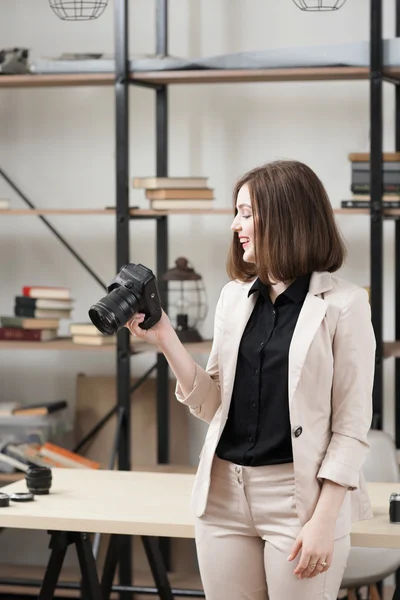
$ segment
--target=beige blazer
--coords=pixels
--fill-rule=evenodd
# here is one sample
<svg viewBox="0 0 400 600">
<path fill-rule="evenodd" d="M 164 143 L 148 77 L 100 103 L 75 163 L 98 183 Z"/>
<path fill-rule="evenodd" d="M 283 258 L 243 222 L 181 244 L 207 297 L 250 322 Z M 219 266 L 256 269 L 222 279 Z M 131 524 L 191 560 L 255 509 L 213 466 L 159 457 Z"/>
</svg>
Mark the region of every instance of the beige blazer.
<svg viewBox="0 0 400 600">
<path fill-rule="evenodd" d="M 310 286 L 295 328 L 289 351 L 288 397 L 292 435 L 295 482 L 295 498 L 298 515 L 302 525 L 310 519 L 318 500 L 323 480 L 328 479 L 348 488 L 336 525 L 335 538 L 350 533 L 352 521 L 372 518 L 372 513 L 362 469 L 369 445 L 367 439 L 372 417 L 372 391 L 375 357 L 375 339 L 371 322 L 368 294 L 364 289 L 325 272 L 314 272 L 311 277 Z M 206 510 L 212 462 L 218 442 L 228 415 L 234 381 L 239 344 L 245 327 L 256 301 L 258 293 L 247 296 L 253 282 L 230 281 L 222 290 L 216 309 L 212 350 L 205 370 L 197 366 L 192 392 L 185 398 L 178 384 L 176 390 L 177 399 L 187 405 L 193 414 L 209 423 L 209 427 L 201 454 L 192 494 L 191 504 L 196 516 L 201 517 Z"/>
</svg>

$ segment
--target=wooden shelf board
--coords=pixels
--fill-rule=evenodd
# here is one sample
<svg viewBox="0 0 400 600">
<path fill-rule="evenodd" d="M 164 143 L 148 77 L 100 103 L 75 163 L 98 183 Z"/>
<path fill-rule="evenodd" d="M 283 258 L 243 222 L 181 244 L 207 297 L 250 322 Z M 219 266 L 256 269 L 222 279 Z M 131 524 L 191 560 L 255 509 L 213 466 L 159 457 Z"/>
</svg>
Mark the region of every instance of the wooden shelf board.
<svg viewBox="0 0 400 600">
<path fill-rule="evenodd" d="M 113 209 L 4 209 L 0 211 L 0 216 L 28 216 L 51 215 L 55 216 L 70 215 L 111 215 L 115 216 L 117 210 Z M 166 210 L 136 209 L 130 209 L 130 215 L 135 216 L 155 216 L 191 214 L 205 215 L 228 214 L 233 216 L 233 209 L 209 209 L 205 210 L 199 209 L 180 209 Z"/>
<path fill-rule="evenodd" d="M 153 84 L 245 83 L 260 82 L 346 80 L 367 80 L 369 76 L 369 67 L 350 67 L 344 66 L 342 67 L 320 67 L 298 68 L 268 69 L 237 69 L 233 70 L 211 69 L 137 72 L 132 73 L 130 78 L 132 82 L 143 82 Z M 101 86 L 112 86 L 115 81 L 115 73 L 80 73 L 78 74 L 58 74 L 4 75 L 0 76 L 0 87 L 7 88 L 19 88 Z M 385 68 L 385 75 L 394 79 L 400 80 L 400 67 Z"/>
<path fill-rule="evenodd" d="M 0 340 L 0 350 L 23 350 L 72 351 L 116 351 L 116 346 L 112 344 L 111 345 L 99 346 L 79 344 L 74 343 L 71 338 L 66 337 L 44 342 L 22 341 L 10 341 Z M 188 344 L 184 344 L 190 353 L 210 353 L 212 341 L 206 340 L 202 342 Z M 140 341 L 136 341 L 131 344 L 132 354 L 147 352 L 157 352 L 157 348 L 149 343 Z"/>
<path fill-rule="evenodd" d="M 131 80 L 155 84 L 190 84 L 213 83 L 241 83 L 264 82 L 295 81 L 349 80 L 365 80 L 369 78 L 369 67 L 311 67 L 306 68 L 260 69 L 237 69 L 233 70 L 213 69 L 162 71 L 136 72 L 131 75 Z M 400 68 L 391 69 L 390 77 L 399 77 Z"/>
<path fill-rule="evenodd" d="M 7 88 L 32 88 L 47 87 L 98 86 L 109 86 L 113 84 L 116 76 L 112 73 L 89 73 L 85 74 L 70 74 L 14 75 L 0 75 L 0 87 Z"/>
</svg>

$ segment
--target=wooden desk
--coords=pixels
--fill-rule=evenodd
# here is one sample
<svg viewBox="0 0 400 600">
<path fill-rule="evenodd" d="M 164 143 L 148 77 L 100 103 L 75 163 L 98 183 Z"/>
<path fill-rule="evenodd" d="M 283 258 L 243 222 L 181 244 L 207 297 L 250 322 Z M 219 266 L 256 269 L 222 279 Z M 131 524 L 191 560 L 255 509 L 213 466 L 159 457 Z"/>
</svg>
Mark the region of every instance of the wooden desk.
<svg viewBox="0 0 400 600">
<path fill-rule="evenodd" d="M 0 527 L 28 529 L 97 532 L 103 533 L 194 538 L 193 520 L 189 510 L 189 499 L 194 478 L 193 473 L 179 473 L 131 472 L 98 470 L 54 469 L 51 493 L 47 496 L 38 496 L 33 503 L 11 503 L 10 507 L 0 510 Z M 368 487 L 375 516 L 374 519 L 354 523 L 352 537 L 352 545 L 375 547 L 400 548 L 400 524 L 389 523 L 389 497 L 392 492 L 400 492 L 400 483 L 369 483 Z M 25 479 L 0 488 L 2 492 L 10 493 L 26 491 Z"/>
<path fill-rule="evenodd" d="M 193 518 L 189 510 L 189 500 L 194 478 L 192 473 L 168 473 L 130 472 L 98 470 L 54 469 L 51 493 L 47 496 L 37 496 L 33 502 L 23 503 L 12 502 L 8 508 L 0 508 L 0 527 L 68 532 L 93 532 L 128 535 L 139 535 L 147 541 L 155 536 L 194 538 Z M 400 492 L 400 484 L 382 483 L 370 483 L 368 487 L 375 516 L 370 520 L 354 523 L 351 537 L 353 546 L 400 548 L 400 524 L 389 523 L 389 497 L 392 492 Z M 0 491 L 8 493 L 26 491 L 26 481 L 22 480 L 3 487 Z"/>
<path fill-rule="evenodd" d="M 11 502 L 9 507 L 0 508 L 0 527 L 41 530 L 48 530 L 52 536 L 50 544 L 52 551 L 38 600 L 52 600 L 68 545 L 72 544 L 76 546 L 86 596 L 87 600 L 104 600 L 109 597 L 120 552 L 120 545 L 124 536 L 129 535 L 141 536 L 160 600 L 174 600 L 157 541 L 158 536 L 190 538 L 194 537 L 193 521 L 189 511 L 189 499 L 194 477 L 193 473 L 132 472 L 99 470 L 53 469 L 53 484 L 49 495 L 35 497 L 35 501 L 23 503 Z M 87 533 L 98 533 L 112 534 L 101 583 L 99 581 L 91 546 Z M 10 493 L 27 491 L 25 480 L 2 487 L 1 492 Z M 188 592 L 187 596 L 199 596 L 197 591 Z"/>
</svg>

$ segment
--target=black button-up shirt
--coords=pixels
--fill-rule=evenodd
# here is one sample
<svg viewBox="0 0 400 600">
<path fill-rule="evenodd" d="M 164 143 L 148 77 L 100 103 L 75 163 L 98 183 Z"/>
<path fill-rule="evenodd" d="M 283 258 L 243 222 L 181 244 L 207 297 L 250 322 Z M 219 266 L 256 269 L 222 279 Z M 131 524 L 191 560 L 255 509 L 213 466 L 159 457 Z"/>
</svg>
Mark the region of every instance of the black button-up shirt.
<svg viewBox="0 0 400 600">
<path fill-rule="evenodd" d="M 240 465 L 255 466 L 293 462 L 289 411 L 288 388 L 288 353 L 296 323 L 309 288 L 310 274 L 297 278 L 285 291 L 278 296 L 274 304 L 271 301 L 268 289 L 258 278 L 249 291 L 249 295 L 258 291 L 259 296 L 245 329 L 239 347 L 236 372 L 228 418 L 216 451 L 218 457 Z"/>
</svg>

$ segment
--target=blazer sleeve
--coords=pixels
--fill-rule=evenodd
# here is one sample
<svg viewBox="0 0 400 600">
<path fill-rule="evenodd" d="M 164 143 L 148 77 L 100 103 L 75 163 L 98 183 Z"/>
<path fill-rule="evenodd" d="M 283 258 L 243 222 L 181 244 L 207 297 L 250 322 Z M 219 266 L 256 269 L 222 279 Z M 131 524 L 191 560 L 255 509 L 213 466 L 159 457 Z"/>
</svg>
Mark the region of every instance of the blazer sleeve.
<svg viewBox="0 0 400 600">
<path fill-rule="evenodd" d="M 371 313 L 367 292 L 360 287 L 350 293 L 339 317 L 333 341 L 333 353 L 334 367 L 331 403 L 332 407 L 332 419 L 331 424 L 332 436 L 317 476 L 320 480 L 329 479 L 352 490 L 358 489 L 360 474 L 369 446 L 367 435 L 371 425 L 372 413 L 372 391 L 374 374 L 376 342 L 371 321 Z"/>
<path fill-rule="evenodd" d="M 189 407 L 190 412 L 200 419 L 210 423 L 221 403 L 221 394 L 218 357 L 220 342 L 222 335 L 223 311 L 223 299 L 225 286 L 221 292 L 217 305 L 215 315 L 213 341 L 211 352 L 205 369 L 196 364 L 196 370 L 192 389 L 189 394 L 185 397 L 178 382 L 175 393 L 178 400 Z"/>
</svg>

